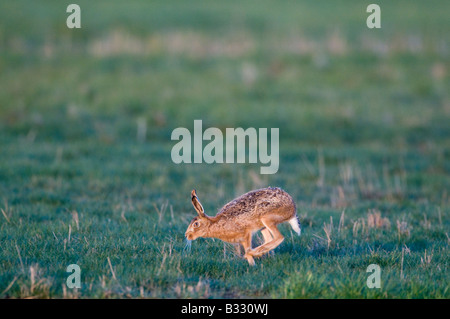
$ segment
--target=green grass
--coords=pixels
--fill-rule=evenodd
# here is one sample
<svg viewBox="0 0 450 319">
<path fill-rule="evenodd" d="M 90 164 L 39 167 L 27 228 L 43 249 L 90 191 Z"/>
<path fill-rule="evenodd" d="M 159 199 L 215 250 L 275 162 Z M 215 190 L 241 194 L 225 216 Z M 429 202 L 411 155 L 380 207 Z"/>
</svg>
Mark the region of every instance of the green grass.
<svg viewBox="0 0 450 319">
<path fill-rule="evenodd" d="M 379 1 L 382 11 L 382 30 L 369 30 L 365 25 L 367 2 L 283 1 L 276 4 L 270 1 L 191 2 L 133 1 L 125 5 L 118 1 L 77 1 L 82 10 L 82 30 L 68 30 L 65 25 L 67 3 L 17 1 L 0 3 L 0 298 L 50 297 L 113 298 L 138 297 L 191 298 L 449 298 L 450 166 L 450 116 L 449 3 L 441 1 L 405 1 Z M 255 268 L 234 254 L 234 249 L 218 240 L 202 239 L 193 242 L 191 252 L 186 251 L 184 233 L 195 212 L 190 202 L 190 191 L 195 187 L 208 215 L 214 215 L 222 205 L 246 191 L 270 185 L 283 187 L 296 201 L 303 234 L 298 238 L 283 224 L 280 228 L 286 239 L 272 254 L 256 260 Z M 280 168 L 276 175 L 259 175 L 260 164 L 173 164 L 170 155 L 172 130 L 182 126 L 192 130 L 194 119 L 203 119 L 203 127 L 280 127 Z M 66 288 L 66 267 L 74 262 L 82 268 L 82 289 L 74 290 Z M 373 262 L 381 267 L 381 289 L 368 289 L 366 268 Z M 146 123 L 146 138 L 137 138 L 138 123 Z"/>
</svg>

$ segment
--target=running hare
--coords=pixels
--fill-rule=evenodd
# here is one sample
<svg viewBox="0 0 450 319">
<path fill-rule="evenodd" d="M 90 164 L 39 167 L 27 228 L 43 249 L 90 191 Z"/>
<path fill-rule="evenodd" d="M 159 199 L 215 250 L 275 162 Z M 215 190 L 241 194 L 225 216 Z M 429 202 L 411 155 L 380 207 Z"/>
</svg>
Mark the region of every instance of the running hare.
<svg viewBox="0 0 450 319">
<path fill-rule="evenodd" d="M 203 207 L 199 201 L 195 189 L 191 193 L 191 199 L 194 207 L 198 214 L 191 222 L 185 234 L 187 240 L 194 240 L 199 237 L 214 237 L 230 243 L 241 244 L 245 251 L 245 257 L 251 266 L 255 264 L 253 257 L 259 257 L 280 245 L 284 238 L 276 226 L 279 224 L 288 221 L 294 231 L 300 236 L 300 229 L 296 214 L 296 206 L 291 196 L 281 189 L 270 187 L 251 191 L 237 198 L 225 205 L 215 217 L 206 216 Z M 264 239 L 264 244 L 252 249 L 252 234 L 260 229 Z"/>
</svg>

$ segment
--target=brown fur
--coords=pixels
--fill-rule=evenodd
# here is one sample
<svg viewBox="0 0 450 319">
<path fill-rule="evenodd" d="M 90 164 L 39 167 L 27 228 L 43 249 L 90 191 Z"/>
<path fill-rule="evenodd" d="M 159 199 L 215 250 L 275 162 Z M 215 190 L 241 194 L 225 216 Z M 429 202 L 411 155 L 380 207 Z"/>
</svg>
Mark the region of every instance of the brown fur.
<svg viewBox="0 0 450 319">
<path fill-rule="evenodd" d="M 284 238 L 278 230 L 277 225 L 281 223 L 295 219 L 296 223 L 296 206 L 291 196 L 280 188 L 274 188 L 270 187 L 251 191 L 233 200 L 224 206 L 215 217 L 211 217 L 206 215 L 194 189 L 191 194 L 192 202 L 198 214 L 191 222 L 185 234 L 188 240 L 193 240 L 199 237 L 212 237 L 220 239 L 226 242 L 240 244 L 244 247 L 245 253 L 244 257 L 248 260 L 249 264 L 254 265 L 253 257 L 258 257 L 277 247 L 283 240 Z M 264 238 L 264 243 L 260 246 L 252 249 L 251 244 L 252 234 L 260 229 Z"/>
</svg>

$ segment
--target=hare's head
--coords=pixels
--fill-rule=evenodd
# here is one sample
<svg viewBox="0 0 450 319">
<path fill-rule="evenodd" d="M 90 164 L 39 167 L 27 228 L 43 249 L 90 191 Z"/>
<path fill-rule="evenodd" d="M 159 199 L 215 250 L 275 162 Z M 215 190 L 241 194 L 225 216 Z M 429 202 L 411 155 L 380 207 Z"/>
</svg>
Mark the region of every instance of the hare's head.
<svg viewBox="0 0 450 319">
<path fill-rule="evenodd" d="M 185 234 L 186 240 L 194 240 L 207 234 L 211 221 L 209 217 L 204 213 L 203 207 L 199 201 L 194 189 L 191 193 L 191 199 L 194 207 L 198 214 L 198 216 L 194 217 L 191 222 Z"/>
</svg>

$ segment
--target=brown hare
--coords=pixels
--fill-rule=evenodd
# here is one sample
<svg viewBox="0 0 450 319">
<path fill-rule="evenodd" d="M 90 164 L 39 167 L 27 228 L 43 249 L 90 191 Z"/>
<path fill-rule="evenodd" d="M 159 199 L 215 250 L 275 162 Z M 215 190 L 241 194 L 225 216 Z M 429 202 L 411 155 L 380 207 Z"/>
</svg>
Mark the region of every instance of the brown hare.
<svg viewBox="0 0 450 319">
<path fill-rule="evenodd" d="M 191 222 L 185 234 L 187 240 L 191 241 L 201 237 L 205 238 L 214 237 L 226 242 L 242 245 L 245 251 L 244 258 L 246 258 L 250 265 L 255 265 L 254 257 L 259 257 L 280 245 L 284 238 L 278 229 L 277 225 L 287 221 L 295 232 L 300 236 L 300 227 L 297 219 L 296 210 L 296 206 L 291 196 L 280 188 L 274 188 L 270 187 L 251 191 L 235 199 L 224 206 L 216 216 L 212 217 L 206 215 L 194 189 L 191 193 L 191 199 L 194 207 L 198 214 Z M 252 248 L 252 234 L 260 229 L 264 239 L 264 243 L 256 248 Z"/>
</svg>

